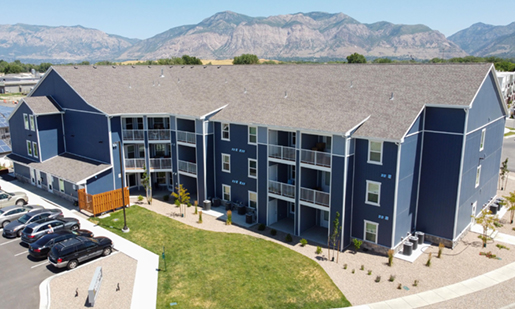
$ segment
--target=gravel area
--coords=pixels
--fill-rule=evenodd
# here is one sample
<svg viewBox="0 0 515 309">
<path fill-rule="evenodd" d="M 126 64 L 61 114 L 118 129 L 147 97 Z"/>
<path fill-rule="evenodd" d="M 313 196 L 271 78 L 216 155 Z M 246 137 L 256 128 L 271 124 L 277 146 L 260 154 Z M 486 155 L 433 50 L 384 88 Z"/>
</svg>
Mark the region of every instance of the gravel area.
<svg viewBox="0 0 515 309">
<path fill-rule="evenodd" d="M 94 260 L 72 271 L 68 271 L 54 278 L 50 282 L 50 308 L 54 309 L 83 308 L 88 306 L 88 290 L 93 274 L 98 266 L 102 266 L 103 277 L 100 289 L 95 304 L 94 308 L 106 308 L 113 309 L 130 308 L 131 304 L 137 261 L 120 252 L 111 255 L 105 258 Z M 117 290 L 117 284 L 121 289 Z M 76 297 L 76 291 L 78 291 L 78 296 Z"/>
<path fill-rule="evenodd" d="M 327 272 L 333 281 L 353 305 L 358 305 L 378 302 L 422 292 L 452 284 L 483 274 L 515 261 L 515 245 L 503 244 L 511 250 L 496 248 L 495 243 L 489 243 L 487 248 L 482 248 L 481 241 L 476 234 L 470 232 L 462 240 L 454 250 L 444 248 L 441 259 L 437 258 L 438 246 L 431 246 L 413 263 L 394 258 L 394 264 L 391 268 L 387 264 L 388 258 L 384 256 L 362 252 L 356 252 L 352 249 L 341 252 L 338 257 L 338 262 L 332 262 L 327 259 L 328 251 L 325 247 L 321 255 L 315 254 L 316 246 L 309 244 L 304 247 L 300 246 L 298 237 L 293 237 L 293 242 L 289 243 L 283 242 L 285 234 L 280 232 L 275 236 L 271 236 L 269 228 L 262 232 L 257 231 L 257 225 L 247 230 L 234 225 L 228 226 L 222 221 L 208 215 L 203 215 L 203 224 L 198 223 L 198 215 L 194 215 L 194 207 L 187 208 L 187 217 L 179 217 L 179 208 L 174 205 L 157 199 L 153 199 L 153 205 L 141 204 L 145 208 L 170 217 L 176 220 L 195 227 L 216 232 L 222 232 L 246 234 L 276 242 L 300 253 L 318 262 L 321 267 Z M 483 251 L 490 251 L 503 259 L 489 259 L 478 254 Z M 426 264 L 430 251 L 432 255 L 431 266 L 427 268 Z M 515 190 L 515 181 L 513 181 L 507 190 Z M 499 191 L 498 196 L 506 195 L 506 191 Z M 388 281 L 391 275 L 395 276 L 394 282 Z M 377 276 L 381 276 L 380 283 L 375 282 Z M 414 281 L 418 279 L 418 285 L 414 286 Z M 511 230 L 511 224 L 504 227 Z M 503 216 L 508 219 L 509 212 Z M 362 264 L 365 270 L 360 270 Z M 368 276 L 368 270 L 373 271 Z M 136 202 L 136 197 L 131 201 Z M 343 268 L 347 263 L 347 269 Z M 402 288 L 398 289 L 400 283 Z"/>
</svg>

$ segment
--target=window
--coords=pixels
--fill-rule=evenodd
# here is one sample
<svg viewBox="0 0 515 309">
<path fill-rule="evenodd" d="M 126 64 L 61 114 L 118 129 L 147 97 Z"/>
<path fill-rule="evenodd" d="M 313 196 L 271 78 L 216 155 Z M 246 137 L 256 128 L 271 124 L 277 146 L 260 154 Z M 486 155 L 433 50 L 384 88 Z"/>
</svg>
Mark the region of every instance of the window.
<svg viewBox="0 0 515 309">
<path fill-rule="evenodd" d="M 130 130 L 134 129 L 133 128 L 133 119 L 131 118 L 126 118 L 125 121 L 126 125 L 125 129 Z"/>
<path fill-rule="evenodd" d="M 229 141 L 230 139 L 230 125 L 226 123 L 222 123 L 222 140 L 225 140 Z"/>
<path fill-rule="evenodd" d="M 364 223 L 364 238 L 365 240 L 370 242 L 377 243 L 377 239 L 378 225 L 379 224 L 365 220 Z"/>
<path fill-rule="evenodd" d="M 63 194 L 65 190 L 64 189 L 64 181 L 61 179 L 59 179 L 59 188 L 60 192 L 63 192 Z"/>
<path fill-rule="evenodd" d="M 484 148 L 485 136 L 486 132 L 486 128 L 484 129 L 483 129 L 481 133 L 480 148 L 479 150 L 482 151 Z"/>
<path fill-rule="evenodd" d="M 258 143 L 257 142 L 257 128 L 255 127 L 249 127 L 249 143 L 254 144 Z"/>
<path fill-rule="evenodd" d="M 366 203 L 378 206 L 380 205 L 380 191 L 381 183 L 377 182 L 369 181 L 367 181 L 367 188 Z"/>
<path fill-rule="evenodd" d="M 382 148 L 383 144 L 384 143 L 380 142 L 369 141 L 369 146 L 368 163 L 378 164 L 382 164 Z"/>
<path fill-rule="evenodd" d="M 222 171 L 226 172 L 230 172 L 230 155 L 226 154 L 222 154 Z"/>
<path fill-rule="evenodd" d="M 291 146 L 294 147 L 296 146 L 296 132 L 292 132 L 290 133 L 291 139 Z"/>
<path fill-rule="evenodd" d="M 295 203 L 288 202 L 290 211 L 291 214 L 295 214 Z"/>
<path fill-rule="evenodd" d="M 155 144 L 154 147 L 155 156 L 156 158 L 160 158 L 165 156 L 165 144 Z"/>
<path fill-rule="evenodd" d="M 32 156 L 32 145 L 31 141 L 26 140 L 28 141 L 26 141 L 27 145 L 27 152 L 29 156 Z"/>
<path fill-rule="evenodd" d="M 145 147 L 144 145 L 140 145 L 139 148 L 139 157 L 141 158 L 145 158 Z"/>
<path fill-rule="evenodd" d="M 38 158 L 38 146 L 36 142 L 32 142 L 33 148 L 33 156 L 36 158 Z"/>
<path fill-rule="evenodd" d="M 257 193 L 255 192 L 250 191 L 248 192 L 249 196 L 249 207 L 254 208 L 254 210 L 257 206 Z"/>
<path fill-rule="evenodd" d="M 35 131 L 35 127 L 34 116 L 32 115 L 29 116 L 30 120 L 30 129 L 33 131 Z"/>
<path fill-rule="evenodd" d="M 135 152 L 134 145 L 128 145 L 127 148 L 127 158 L 131 159 L 135 158 Z"/>
<path fill-rule="evenodd" d="M 29 119 L 27 114 L 23 114 L 24 122 L 24 128 L 27 130 L 29 130 Z"/>
<path fill-rule="evenodd" d="M 254 178 L 258 177 L 257 176 L 257 160 L 251 159 L 249 159 L 248 164 L 249 162 L 249 167 L 248 176 Z"/>
<path fill-rule="evenodd" d="M 225 201 L 230 201 L 231 199 L 231 187 L 227 185 L 222 185 L 223 194 L 222 195 L 222 199 Z"/>
<path fill-rule="evenodd" d="M 476 178 L 475 185 L 476 189 L 479 186 L 480 182 L 481 169 L 481 165 L 480 164 L 477 168 Z"/>
</svg>

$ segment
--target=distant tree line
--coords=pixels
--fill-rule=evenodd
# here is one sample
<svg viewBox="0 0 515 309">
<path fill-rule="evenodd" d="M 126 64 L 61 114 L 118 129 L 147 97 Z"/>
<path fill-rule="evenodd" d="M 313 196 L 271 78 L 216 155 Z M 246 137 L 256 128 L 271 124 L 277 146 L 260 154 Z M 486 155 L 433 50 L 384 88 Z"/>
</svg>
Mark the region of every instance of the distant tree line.
<svg viewBox="0 0 515 309">
<path fill-rule="evenodd" d="M 0 60 L 0 72 L 7 74 L 14 74 L 26 72 L 31 72 L 32 68 L 38 72 L 44 72 L 53 64 L 49 63 L 42 63 L 38 65 L 32 64 L 27 64 L 23 63 L 19 60 L 15 60 L 14 62 L 9 62 L 2 60 Z"/>
</svg>

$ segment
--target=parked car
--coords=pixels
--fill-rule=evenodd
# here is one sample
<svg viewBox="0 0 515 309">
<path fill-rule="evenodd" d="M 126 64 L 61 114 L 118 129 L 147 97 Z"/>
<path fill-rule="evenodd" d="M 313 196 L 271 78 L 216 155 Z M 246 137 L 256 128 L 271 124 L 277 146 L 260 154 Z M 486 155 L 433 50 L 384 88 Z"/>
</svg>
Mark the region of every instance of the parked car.
<svg viewBox="0 0 515 309">
<path fill-rule="evenodd" d="M 11 206 L 8 206 L 4 208 L 0 209 L 0 227 L 4 227 L 11 222 L 16 220 L 18 219 L 28 212 L 33 211 L 31 210 L 42 209 L 43 207 L 44 206 L 36 205 L 24 205 L 22 206 L 15 205 Z"/>
<path fill-rule="evenodd" d="M 113 243 L 108 237 L 100 237 L 90 238 L 79 236 L 78 237 L 67 240 L 54 245 L 50 251 L 48 258 L 49 262 L 55 267 L 60 268 L 74 269 L 81 263 L 85 261 L 102 255 L 105 256 L 109 255 L 113 249 Z"/>
<path fill-rule="evenodd" d="M 37 259 L 46 258 L 51 248 L 56 244 L 63 241 L 80 236 L 93 237 L 94 235 L 91 231 L 85 230 L 69 231 L 71 230 L 61 230 L 53 233 L 47 234 L 43 236 L 36 241 L 30 244 L 28 249 L 29 255 Z"/>
<path fill-rule="evenodd" d="M 80 223 L 78 219 L 74 218 L 46 218 L 46 219 L 37 221 L 29 224 L 25 227 L 22 233 L 21 239 L 22 243 L 30 244 L 37 240 L 43 236 L 49 233 L 60 230 L 69 230 L 74 231 L 80 229 Z"/>
<path fill-rule="evenodd" d="M 52 218 L 62 217 L 62 211 L 58 209 L 37 209 L 27 213 L 20 218 L 4 226 L 3 231 L 3 236 L 8 238 L 15 237 L 21 237 L 22 232 L 25 227 L 29 224 L 49 217 Z"/>
<path fill-rule="evenodd" d="M 3 208 L 9 206 L 16 205 L 20 206 L 24 205 L 28 203 L 28 196 L 23 192 L 8 192 L 1 190 L 0 191 L 0 208 Z"/>
</svg>

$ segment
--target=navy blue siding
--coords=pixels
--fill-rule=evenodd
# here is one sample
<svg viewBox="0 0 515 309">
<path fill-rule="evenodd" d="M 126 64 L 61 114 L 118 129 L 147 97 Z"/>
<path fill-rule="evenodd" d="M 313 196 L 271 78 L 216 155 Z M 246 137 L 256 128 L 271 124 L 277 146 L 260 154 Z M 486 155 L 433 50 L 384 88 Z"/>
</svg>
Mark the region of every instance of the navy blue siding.
<svg viewBox="0 0 515 309">
<path fill-rule="evenodd" d="M 300 205 L 301 210 L 300 229 L 301 234 L 312 227 L 317 225 L 317 209 L 311 207 Z M 331 222 L 329 222 L 329 227 L 331 224 Z"/>
<path fill-rule="evenodd" d="M 394 199 L 397 152 L 398 146 L 393 143 L 387 142 L 383 142 L 383 164 L 379 165 L 367 163 L 368 155 L 368 140 L 357 139 L 356 142 L 355 169 L 360 172 L 355 172 L 352 226 L 352 236 L 363 239 L 364 224 L 364 220 L 372 221 L 379 224 L 378 235 L 378 244 L 391 247 Z M 381 182 L 380 205 L 379 207 L 371 205 L 365 203 L 366 193 L 366 180 Z"/>
<path fill-rule="evenodd" d="M 467 132 L 470 132 L 480 127 L 505 115 L 502 105 L 502 100 L 500 99 L 494 79 L 493 72 L 491 72 L 485 80 L 476 97 L 469 112 L 469 117 L 467 127 Z"/>
<path fill-rule="evenodd" d="M 405 139 L 401 146 L 401 151 L 399 177 L 399 182 L 397 190 L 397 199 L 396 222 L 393 246 L 396 246 L 408 232 L 411 232 L 414 227 L 415 221 L 415 215 L 418 187 L 418 180 L 420 160 L 420 155 L 422 134 L 420 133 L 411 136 Z"/>
<path fill-rule="evenodd" d="M 66 148 L 67 152 L 99 161 L 109 163 L 110 161 L 110 152 L 112 147 L 109 142 L 108 118 L 104 115 L 71 111 L 66 111 L 64 115 L 65 132 L 66 140 Z"/>
<path fill-rule="evenodd" d="M 463 132 L 465 118 L 466 114 L 463 109 L 440 108 L 432 107 L 426 107 L 425 130 L 450 132 L 459 133 Z"/>
<path fill-rule="evenodd" d="M 407 134 L 408 135 L 418 132 L 422 131 L 423 129 L 423 125 L 424 111 L 423 111 L 415 121 L 410 129 Z"/>
<path fill-rule="evenodd" d="M 87 193 L 92 195 L 106 192 L 114 190 L 113 183 L 113 175 L 112 168 L 108 170 L 103 172 L 98 175 L 91 178 L 87 180 L 86 185 L 86 189 Z"/>
<path fill-rule="evenodd" d="M 172 177 L 173 179 L 174 188 L 176 187 L 178 182 L 179 182 L 178 177 L 178 172 L 177 174 L 178 168 L 178 159 L 177 150 L 178 146 L 176 140 L 176 132 L 172 130 L 171 135 L 171 149 L 172 169 L 174 172 Z"/>
<path fill-rule="evenodd" d="M 49 115 L 41 116 L 37 117 L 40 145 L 41 153 L 40 152 L 41 161 L 44 161 L 64 152 L 64 145 L 62 125 L 61 114 L 55 114 L 53 115 Z"/>
<path fill-rule="evenodd" d="M 331 207 L 330 214 L 329 226 L 331 229 L 329 232 L 331 236 L 333 232 L 333 223 L 336 216 L 336 212 L 340 213 L 339 214 L 339 227 L 343 230 L 343 219 L 344 213 L 343 209 L 344 205 L 343 201 L 344 181 L 344 174 L 346 173 L 344 163 L 345 165 L 345 158 L 338 156 L 333 156 L 331 166 L 332 170 L 331 175 L 331 199 L 330 203 Z"/>
<path fill-rule="evenodd" d="M 121 188 L 121 177 L 118 177 L 118 175 L 124 175 L 121 170 L 120 161 L 120 152 L 119 154 L 120 149 L 117 147 L 111 147 L 113 162 L 114 176 L 115 174 L 114 181 L 114 188 L 117 189 Z M 111 125 L 111 139 L 113 144 L 116 144 L 117 142 L 121 142 L 121 135 L 122 137 L 121 128 L 121 121 L 120 117 L 115 117 L 110 119 Z M 123 159 L 123 150 L 122 148 L 122 161 Z M 123 148 L 123 143 L 122 146 Z"/>
<path fill-rule="evenodd" d="M 207 142 L 206 149 L 206 163 L 207 179 L 206 184 L 207 186 L 206 191 L 209 199 L 216 196 L 215 191 L 215 163 L 213 158 L 214 156 L 214 134 L 208 134 L 206 138 Z"/>
<path fill-rule="evenodd" d="M 10 132 L 11 136 L 12 152 L 15 154 L 30 158 L 27 152 L 27 145 L 26 141 L 28 140 L 32 142 L 38 142 L 37 135 L 35 131 L 28 130 L 24 129 L 24 123 L 23 114 L 31 115 L 32 112 L 25 103 L 21 103 L 21 104 L 16 111 L 11 117 L 9 121 Z"/>
<path fill-rule="evenodd" d="M 268 188 L 268 179 L 267 154 L 268 152 L 267 145 L 259 144 L 258 147 L 258 155 L 259 159 L 258 166 L 258 173 L 259 177 L 258 179 L 259 183 L 258 199 L 258 222 L 261 223 L 266 224 L 267 215 L 268 195 L 267 196 Z"/>
<path fill-rule="evenodd" d="M 416 226 L 419 231 L 449 239 L 453 239 L 453 230 L 457 197 L 459 173 L 460 167 L 462 144 L 463 137 L 460 135 L 456 135 L 424 132 L 424 137 L 422 161 L 420 185 L 420 191 Z"/>
<path fill-rule="evenodd" d="M 347 193 L 345 202 L 344 207 L 345 216 L 342 220 L 343 224 L 344 224 L 342 232 L 343 232 L 343 247 L 346 247 L 351 244 L 351 230 L 352 210 L 353 192 L 354 164 L 354 155 L 346 157 L 347 163 L 347 185 L 345 189 Z"/>
<path fill-rule="evenodd" d="M 205 170 L 203 157 L 204 147 L 204 143 L 202 134 L 196 134 L 196 149 L 197 171 L 197 193 L 198 193 L 197 197 L 198 201 L 202 202 L 208 197 L 204 195 L 204 168 Z M 200 124 L 200 130 L 203 122 L 198 121 L 197 124 L 201 123 Z M 202 130 L 199 131 L 202 132 Z M 187 147 L 182 147 L 185 148 Z"/>
<path fill-rule="evenodd" d="M 13 163 L 14 169 L 16 174 L 20 175 L 28 179 L 30 179 L 30 171 L 29 167 L 17 163 Z"/>
</svg>

